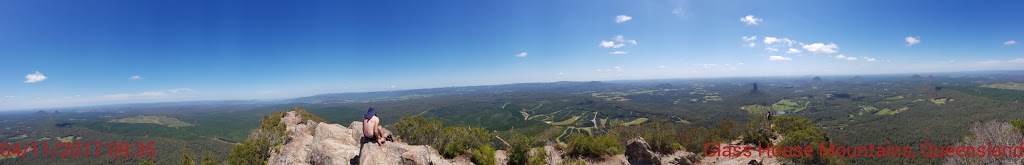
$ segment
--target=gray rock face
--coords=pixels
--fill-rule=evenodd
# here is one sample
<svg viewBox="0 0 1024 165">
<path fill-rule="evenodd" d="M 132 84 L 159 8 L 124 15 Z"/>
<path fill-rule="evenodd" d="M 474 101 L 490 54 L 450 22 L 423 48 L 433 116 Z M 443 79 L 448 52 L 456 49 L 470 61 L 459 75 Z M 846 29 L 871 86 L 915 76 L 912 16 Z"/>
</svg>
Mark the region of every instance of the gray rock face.
<svg viewBox="0 0 1024 165">
<path fill-rule="evenodd" d="M 347 128 L 337 124 L 317 123 L 310 120 L 300 124 L 301 118 L 293 112 L 288 112 L 281 122 L 286 124 L 286 129 L 292 133 L 278 151 L 273 150 L 267 164 L 285 164 L 290 165 L 321 164 L 347 165 L 358 164 L 408 164 L 421 165 L 436 164 L 440 165 L 451 164 L 470 164 L 466 161 L 444 160 L 436 150 L 428 146 L 418 145 L 414 146 L 399 142 L 388 142 L 383 145 L 378 145 L 374 143 L 361 143 L 362 135 L 361 128 L 362 122 L 352 122 Z"/>
<path fill-rule="evenodd" d="M 650 150 L 650 145 L 642 138 L 635 138 L 628 141 L 626 148 L 625 155 L 630 164 L 661 164 L 661 159 L 658 154 Z"/>
<path fill-rule="evenodd" d="M 673 165 L 687 165 L 700 163 L 695 153 L 683 151 L 677 151 L 671 154 L 660 154 L 652 151 L 650 145 L 642 138 L 634 138 L 627 143 L 625 156 L 629 164 L 641 164 L 645 165 L 650 164 Z"/>
</svg>

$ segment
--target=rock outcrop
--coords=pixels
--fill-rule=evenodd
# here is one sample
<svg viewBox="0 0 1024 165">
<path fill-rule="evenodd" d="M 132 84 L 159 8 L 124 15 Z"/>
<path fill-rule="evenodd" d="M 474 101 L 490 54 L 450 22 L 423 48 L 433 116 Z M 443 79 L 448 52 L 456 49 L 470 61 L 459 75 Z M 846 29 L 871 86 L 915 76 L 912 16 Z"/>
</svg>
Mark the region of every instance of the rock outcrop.
<svg viewBox="0 0 1024 165">
<path fill-rule="evenodd" d="M 652 151 L 650 145 L 642 138 L 635 138 L 627 141 L 625 156 L 629 164 L 649 164 L 672 165 L 687 165 L 699 163 L 699 161 L 694 153 L 682 151 L 677 151 L 671 154 L 660 154 Z"/>
<path fill-rule="evenodd" d="M 467 160 L 456 159 L 452 160 L 443 159 L 436 150 L 429 146 L 417 145 L 410 145 L 399 142 L 388 142 L 382 145 L 370 142 L 362 143 L 362 122 L 353 122 L 347 127 L 336 124 L 318 123 L 308 119 L 305 123 L 295 112 L 288 112 L 281 122 L 286 124 L 286 130 L 291 133 L 279 149 L 273 152 L 268 160 L 268 164 L 338 164 L 342 165 L 359 164 L 412 164 L 419 165 L 436 164 L 440 165 L 451 164 L 469 164 Z"/>
</svg>

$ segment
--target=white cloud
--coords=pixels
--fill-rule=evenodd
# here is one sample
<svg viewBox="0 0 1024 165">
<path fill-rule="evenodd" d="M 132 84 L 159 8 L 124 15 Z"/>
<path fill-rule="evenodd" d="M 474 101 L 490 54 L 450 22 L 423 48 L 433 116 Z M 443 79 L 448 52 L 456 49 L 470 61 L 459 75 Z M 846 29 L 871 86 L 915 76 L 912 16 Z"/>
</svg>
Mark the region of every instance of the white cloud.
<svg viewBox="0 0 1024 165">
<path fill-rule="evenodd" d="M 757 40 L 757 36 L 755 35 L 753 36 L 743 36 L 741 37 L 743 41 L 752 41 Z"/>
<path fill-rule="evenodd" d="M 674 8 L 672 12 L 675 15 L 680 16 L 678 15 L 683 15 L 683 9 L 681 8 Z"/>
<path fill-rule="evenodd" d="M 745 44 L 742 46 L 749 47 L 755 47 L 756 45 L 756 43 L 752 42 Z"/>
<path fill-rule="evenodd" d="M 877 60 L 874 58 L 868 57 L 864 57 L 862 58 L 866 60 L 864 61 L 870 62 L 874 62 Z"/>
<path fill-rule="evenodd" d="M 617 15 L 615 19 L 616 23 L 621 23 L 629 21 L 633 18 L 632 17 L 625 15 Z"/>
<path fill-rule="evenodd" d="M 130 80 L 139 80 L 143 79 L 143 77 L 137 75 L 129 77 Z"/>
<path fill-rule="evenodd" d="M 162 97 L 169 96 L 174 94 L 185 93 L 193 91 L 192 89 L 188 88 L 175 88 L 177 89 L 172 89 L 161 91 L 148 91 L 135 94 L 117 94 L 105 95 L 102 97 L 109 98 L 116 98 L 114 99 L 133 97 Z"/>
<path fill-rule="evenodd" d="M 617 44 L 613 41 L 602 41 L 600 44 L 600 46 L 607 48 L 617 48 L 623 46 L 622 44 Z"/>
<path fill-rule="evenodd" d="M 838 52 L 839 46 L 833 43 L 826 44 L 820 43 L 814 43 L 812 44 L 804 45 L 803 48 L 808 51 L 813 53 L 824 54 L 830 54 Z"/>
<path fill-rule="evenodd" d="M 859 59 L 856 57 L 847 57 L 846 60 L 848 60 L 853 61 Z"/>
<path fill-rule="evenodd" d="M 1015 40 L 1007 40 L 1009 41 L 1005 41 L 1003 44 L 1003 45 L 1007 45 L 1008 46 L 1017 44 Z"/>
<path fill-rule="evenodd" d="M 109 98 L 122 98 L 134 96 L 135 95 L 129 94 L 113 94 L 109 95 L 105 95 L 102 97 Z"/>
<path fill-rule="evenodd" d="M 744 65 L 744 63 L 737 63 L 737 65 Z"/>
<path fill-rule="evenodd" d="M 16 96 L 4 96 L 4 98 L 16 98 Z"/>
<path fill-rule="evenodd" d="M 906 44 L 907 42 L 906 46 L 911 46 L 917 44 L 921 42 L 919 38 L 920 37 L 913 37 L 909 36 L 905 38 Z"/>
<path fill-rule="evenodd" d="M 841 54 L 836 56 L 833 58 L 840 59 L 845 59 L 846 57 L 847 56 Z"/>
<path fill-rule="evenodd" d="M 792 60 L 792 59 L 788 57 L 778 56 L 769 56 L 769 60 L 772 61 L 788 61 Z"/>
<path fill-rule="evenodd" d="M 25 76 L 26 80 L 23 82 L 28 83 L 34 83 L 43 81 L 47 79 L 47 77 L 42 73 L 38 71 L 34 72 L 36 73 L 32 73 Z"/>
<path fill-rule="evenodd" d="M 768 37 L 764 37 L 763 43 L 767 45 L 771 45 L 776 43 L 785 44 L 791 46 L 792 46 L 792 44 L 796 42 L 796 41 L 788 39 L 789 38 L 782 38 Z"/>
<path fill-rule="evenodd" d="M 789 48 L 786 52 L 786 53 L 791 54 L 797 54 L 802 52 L 798 49 L 793 48 Z"/>
<path fill-rule="evenodd" d="M 757 18 L 753 15 L 746 15 L 748 16 L 741 17 L 739 20 L 742 22 L 747 24 L 748 25 L 757 25 L 764 20 L 760 19 L 762 18 Z"/>
<path fill-rule="evenodd" d="M 189 88 L 178 88 L 174 89 L 166 90 L 167 92 L 174 93 L 179 93 L 192 92 L 193 90 Z"/>
<path fill-rule="evenodd" d="M 627 42 L 628 43 L 632 45 L 637 45 L 637 41 L 635 40 L 629 40 L 625 39 L 622 35 L 616 35 L 613 41 L 603 41 L 599 44 L 601 47 L 610 48 L 619 48 L 625 46 Z"/>
<path fill-rule="evenodd" d="M 1017 58 L 1013 59 L 1004 61 L 998 60 L 994 60 L 980 61 L 976 63 L 983 64 L 988 64 L 992 65 L 997 64 L 1024 64 L 1024 58 Z"/>
<path fill-rule="evenodd" d="M 527 57 L 528 53 L 526 52 L 522 52 L 515 55 L 515 56 L 520 58 L 525 57 Z"/>
<path fill-rule="evenodd" d="M 617 55 L 622 54 L 626 54 L 629 52 L 621 51 L 611 51 L 613 52 L 609 52 L 609 54 L 613 54 Z"/>
<path fill-rule="evenodd" d="M 143 93 L 139 93 L 138 96 L 151 97 L 153 97 L 166 96 L 167 94 L 163 92 L 141 92 Z"/>
<path fill-rule="evenodd" d="M 765 50 L 769 52 L 775 52 L 779 51 L 778 49 L 769 47 L 766 47 Z"/>
</svg>

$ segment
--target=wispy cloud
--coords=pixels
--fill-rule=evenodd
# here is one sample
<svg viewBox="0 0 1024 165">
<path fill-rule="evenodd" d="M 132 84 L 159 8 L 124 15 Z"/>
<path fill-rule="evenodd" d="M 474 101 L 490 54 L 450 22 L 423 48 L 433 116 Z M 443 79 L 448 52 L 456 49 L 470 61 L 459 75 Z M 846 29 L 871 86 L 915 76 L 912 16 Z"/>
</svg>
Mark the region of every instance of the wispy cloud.
<svg viewBox="0 0 1024 165">
<path fill-rule="evenodd" d="M 1000 60 L 994 60 L 980 61 L 976 63 L 983 64 L 991 65 L 1002 64 L 1024 64 L 1024 58 L 1014 58 L 1016 59 L 1004 60 L 1006 61 Z"/>
<path fill-rule="evenodd" d="M 631 20 L 632 18 L 631 16 L 623 15 L 619 15 L 615 17 L 615 22 L 618 23 L 623 23 Z"/>
<path fill-rule="evenodd" d="M 628 52 L 622 51 L 613 51 L 611 52 L 608 53 L 610 54 L 618 55 L 623 54 L 628 54 Z"/>
<path fill-rule="evenodd" d="M 788 54 L 797 54 L 802 52 L 798 49 L 793 48 L 789 48 L 786 52 Z"/>
<path fill-rule="evenodd" d="M 171 95 L 192 92 L 193 90 L 189 88 L 175 88 L 177 89 L 172 89 L 161 91 L 149 91 L 133 94 L 126 94 L 124 93 L 118 94 L 105 95 L 102 97 L 115 99 L 128 98 L 152 98 L 169 96 Z"/>
<path fill-rule="evenodd" d="M 637 41 L 635 40 L 628 40 L 623 37 L 625 36 L 620 35 L 616 35 L 614 39 L 611 41 L 603 41 L 599 44 L 601 47 L 610 48 L 619 48 L 625 46 L 628 44 L 633 45 L 637 45 Z"/>
<path fill-rule="evenodd" d="M 769 56 L 769 60 L 772 61 L 791 61 L 792 59 L 788 57 L 780 56 Z"/>
<path fill-rule="evenodd" d="M 813 53 L 822 54 L 830 54 L 838 52 L 839 46 L 833 43 L 826 44 L 820 43 L 812 43 L 814 44 L 803 45 L 803 48 L 808 51 Z"/>
<path fill-rule="evenodd" d="M 764 20 L 760 19 L 762 18 L 758 18 L 753 15 L 746 15 L 748 16 L 741 17 L 739 20 L 744 23 L 748 25 L 757 25 Z"/>
<path fill-rule="evenodd" d="M 1008 46 L 1015 45 L 1018 43 L 1014 40 L 1009 40 L 1007 41 L 1006 41 L 1002 44 Z"/>
<path fill-rule="evenodd" d="M 522 57 L 527 57 L 528 53 L 526 52 L 523 52 L 516 54 L 515 57 L 524 58 Z"/>
<path fill-rule="evenodd" d="M 43 81 L 47 79 L 47 76 L 46 76 L 42 73 L 38 71 L 31 73 L 25 76 L 26 80 L 23 82 L 28 83 L 34 83 Z"/>
<path fill-rule="evenodd" d="M 867 57 L 863 57 L 864 60 L 868 62 L 875 62 L 876 60 L 875 58 Z"/>
<path fill-rule="evenodd" d="M 915 37 L 909 36 L 905 38 L 906 46 L 911 46 L 919 43 L 922 41 L 918 38 L 920 37 Z"/>
<path fill-rule="evenodd" d="M 144 78 L 141 76 L 136 75 L 134 76 L 130 76 L 129 79 L 132 80 L 140 80 Z"/>
<path fill-rule="evenodd" d="M 786 38 L 767 37 L 764 37 L 763 43 L 767 45 L 768 46 L 770 46 L 777 43 L 780 44 L 785 44 L 789 46 L 792 46 L 796 41 Z"/>
<path fill-rule="evenodd" d="M 776 52 L 780 50 L 775 48 L 770 47 L 766 47 L 765 50 L 769 52 Z"/>
<path fill-rule="evenodd" d="M 744 41 L 753 41 L 757 40 L 757 36 L 755 35 L 753 36 L 743 36 L 740 38 Z"/>
<path fill-rule="evenodd" d="M 189 88 L 178 88 L 174 89 L 166 90 L 167 92 L 174 93 L 181 93 L 192 92 L 193 90 Z"/>
</svg>

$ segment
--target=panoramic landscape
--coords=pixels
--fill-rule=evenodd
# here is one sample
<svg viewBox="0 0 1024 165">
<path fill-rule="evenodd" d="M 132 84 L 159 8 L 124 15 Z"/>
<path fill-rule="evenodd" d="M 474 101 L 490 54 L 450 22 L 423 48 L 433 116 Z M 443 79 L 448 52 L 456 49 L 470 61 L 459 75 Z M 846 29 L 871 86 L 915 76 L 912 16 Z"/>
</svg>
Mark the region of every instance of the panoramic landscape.
<svg viewBox="0 0 1024 165">
<path fill-rule="evenodd" d="M 670 0 L 585 2 L 567 1 L 479 2 L 475 1 L 386 3 L 378 2 L 235 2 L 191 1 L 160 2 L 136 1 L 68 2 L 0 1 L 0 22 L 12 22 L 0 31 L 0 164 L 600 164 L 1024 164 L 1024 85 L 1024 52 L 1014 39 L 1024 38 L 1024 23 L 1018 22 L 1020 2 L 937 2 L 932 6 L 918 7 L 912 2 L 841 1 L 818 4 L 752 2 Z"/>
</svg>

